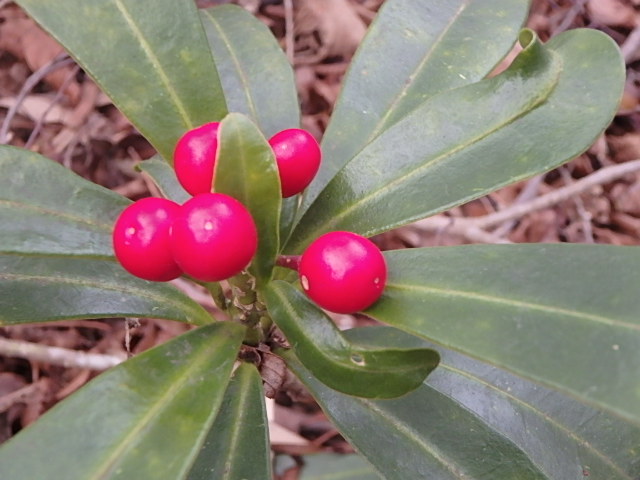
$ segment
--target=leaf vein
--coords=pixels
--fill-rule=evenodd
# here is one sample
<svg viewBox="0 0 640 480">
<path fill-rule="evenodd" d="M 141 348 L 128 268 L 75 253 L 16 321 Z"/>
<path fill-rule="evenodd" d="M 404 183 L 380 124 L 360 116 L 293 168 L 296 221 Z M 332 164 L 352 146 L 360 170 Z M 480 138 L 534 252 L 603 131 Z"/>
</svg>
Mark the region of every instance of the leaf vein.
<svg viewBox="0 0 640 480">
<path fill-rule="evenodd" d="M 440 288 L 421 285 L 398 284 L 388 283 L 387 288 L 427 293 L 439 296 L 452 297 L 461 297 L 466 299 L 489 303 L 493 303 L 511 307 L 538 311 L 561 316 L 566 316 L 578 318 L 611 326 L 616 326 L 629 329 L 636 331 L 640 331 L 640 325 L 613 319 L 598 315 L 575 311 L 564 308 L 538 304 L 528 301 L 509 299 L 492 295 L 464 291 L 445 288 Z"/>
<path fill-rule="evenodd" d="M 445 363 L 441 363 L 440 367 L 451 372 L 465 377 L 493 390 L 506 397 L 544 419 L 591 452 L 602 460 L 624 478 L 630 480 L 634 479 L 630 476 L 602 452 L 585 439 L 569 429 L 544 412 L 538 409 L 533 405 L 521 399 L 469 372 L 457 368 Z"/>
<path fill-rule="evenodd" d="M 115 4 L 132 32 L 139 42 L 142 49 L 148 58 L 153 68 L 156 72 L 164 85 L 178 112 L 185 122 L 188 128 L 193 128 L 195 125 L 171 82 L 169 78 L 166 74 L 157 56 L 144 36 L 136 23 L 130 13 L 123 4 L 121 0 L 115 0 Z"/>
</svg>

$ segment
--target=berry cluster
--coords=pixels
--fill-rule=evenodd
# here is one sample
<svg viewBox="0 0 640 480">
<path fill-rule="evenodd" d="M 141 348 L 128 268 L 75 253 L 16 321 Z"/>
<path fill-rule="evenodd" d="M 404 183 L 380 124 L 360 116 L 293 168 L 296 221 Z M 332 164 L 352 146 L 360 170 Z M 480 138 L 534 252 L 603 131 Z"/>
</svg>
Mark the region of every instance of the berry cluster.
<svg viewBox="0 0 640 480">
<path fill-rule="evenodd" d="M 258 235 L 254 220 L 244 205 L 233 197 L 212 191 L 218 146 L 219 123 L 212 122 L 186 132 L 177 142 L 174 153 L 174 166 L 178 181 L 193 197 L 182 205 L 164 198 L 144 198 L 127 207 L 116 221 L 113 233 L 114 252 L 123 267 L 131 274 L 150 281 L 169 281 L 185 273 L 200 281 L 220 281 L 238 274 L 249 265 L 257 249 Z M 386 263 L 379 249 L 368 239 L 349 232 L 331 232 L 315 240 L 297 261 L 301 284 L 305 293 L 321 307 L 339 313 L 352 313 L 367 308 L 380 297 L 386 282 Z M 320 167 L 321 153 L 319 145 L 308 132 L 298 129 L 287 129 L 276 134 L 269 141 L 277 163 L 283 197 L 290 197 L 302 192 L 310 183 Z"/>
</svg>

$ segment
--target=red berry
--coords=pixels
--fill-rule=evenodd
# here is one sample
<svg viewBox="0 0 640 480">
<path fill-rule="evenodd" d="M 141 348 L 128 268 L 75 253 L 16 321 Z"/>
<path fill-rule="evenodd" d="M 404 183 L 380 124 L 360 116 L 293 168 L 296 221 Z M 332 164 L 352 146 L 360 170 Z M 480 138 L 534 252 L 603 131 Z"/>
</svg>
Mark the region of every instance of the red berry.
<svg viewBox="0 0 640 480">
<path fill-rule="evenodd" d="M 386 283 L 387 271 L 385 259 L 376 245 L 365 237 L 349 232 L 338 231 L 325 234 L 314 241 L 306 250 L 301 257 L 299 271 L 302 286 L 307 295 L 322 308 L 337 313 L 352 313 L 363 310 L 372 305 L 382 294 Z"/>
<path fill-rule="evenodd" d="M 185 189 L 193 196 L 201 193 L 211 192 L 213 183 L 214 167 L 218 145 L 217 134 L 219 126 L 219 122 L 211 122 L 186 132 L 177 142 L 174 152 L 174 166 L 178 180 Z"/>
<path fill-rule="evenodd" d="M 175 260 L 186 273 L 199 280 L 206 281 L 219 281 L 238 274 L 248 266 L 257 249 L 257 229 L 249 211 L 237 200 L 221 193 L 203 193 L 190 199 L 182 206 L 173 223 L 171 238 L 171 248 Z"/>
<path fill-rule="evenodd" d="M 167 281 L 176 278 L 182 274 L 180 267 L 174 262 L 170 249 L 170 233 L 172 221 L 181 207 L 174 202 L 166 199 L 149 197 L 142 199 L 127 207 L 121 214 L 115 224 L 112 238 L 115 255 L 123 267 L 131 274 L 144 279 L 154 281 Z"/>
<path fill-rule="evenodd" d="M 321 152 L 320 147 L 314 137 L 303 129 L 287 129 L 276 134 L 269 141 L 274 153 L 278 167 L 281 184 L 282 196 L 286 198 L 302 192 L 312 181 L 319 169 L 321 160 Z"/>
</svg>

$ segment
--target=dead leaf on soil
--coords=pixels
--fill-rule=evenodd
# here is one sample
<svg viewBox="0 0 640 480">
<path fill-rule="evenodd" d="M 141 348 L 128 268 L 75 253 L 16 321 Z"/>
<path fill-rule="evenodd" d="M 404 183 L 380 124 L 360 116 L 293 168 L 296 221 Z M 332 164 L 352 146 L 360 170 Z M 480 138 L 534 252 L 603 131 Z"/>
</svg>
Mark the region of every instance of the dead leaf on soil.
<svg viewBox="0 0 640 480">
<path fill-rule="evenodd" d="M 313 37 L 316 31 L 321 40 L 314 53 L 301 54 L 295 60 L 303 63 L 315 63 L 327 57 L 335 56 L 350 57 L 362 40 L 366 31 L 366 24 L 347 0 L 324 0 L 320 2 L 316 0 L 297 0 L 295 14 L 295 32 L 300 37 L 306 37 L 310 46 L 314 42 Z"/>
<path fill-rule="evenodd" d="M 588 11 L 592 21 L 597 24 L 611 26 L 619 26 L 631 28 L 637 24 L 637 15 L 634 9 L 626 2 L 619 0 L 589 0 L 587 4 Z"/>
<path fill-rule="evenodd" d="M 38 70 L 64 52 L 62 46 L 40 28 L 34 21 L 26 17 L 18 8 L 4 8 L 0 16 L 3 21 L 0 25 L 0 49 L 8 51 L 16 57 L 24 60 L 32 71 Z M 44 80 L 56 89 L 61 88 L 69 75 L 73 72 L 74 66 L 70 65 L 56 70 L 46 76 Z M 65 92 L 71 103 L 75 104 L 79 99 L 81 91 L 79 84 L 75 81 L 70 81 L 67 85 Z"/>
</svg>

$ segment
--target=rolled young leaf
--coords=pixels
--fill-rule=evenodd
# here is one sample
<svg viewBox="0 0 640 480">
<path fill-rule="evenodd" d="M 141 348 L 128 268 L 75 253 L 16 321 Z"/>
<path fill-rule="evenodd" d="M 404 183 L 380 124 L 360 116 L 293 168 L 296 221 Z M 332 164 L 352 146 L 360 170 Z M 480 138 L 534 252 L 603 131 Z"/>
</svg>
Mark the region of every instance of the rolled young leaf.
<svg viewBox="0 0 640 480">
<path fill-rule="evenodd" d="M 281 203 L 280 182 L 273 152 L 264 137 L 253 123 L 246 116 L 236 113 L 231 113 L 222 121 L 218 133 L 218 153 L 215 166 L 214 191 L 232 196 L 243 203 L 249 210 L 256 224 L 258 231 L 258 250 L 249 270 L 256 278 L 259 285 L 267 281 L 270 277 L 279 248 L 279 223 Z"/>
<path fill-rule="evenodd" d="M 227 113 L 220 83 L 195 4 L 190 0 L 156 0 L 152 5 L 136 0 L 66 0 L 62 2 L 43 2 L 39 0 L 22 0 L 17 3 L 45 29 L 62 44 L 113 101 L 116 105 L 165 158 L 171 160 L 175 142 L 187 130 L 208 122 L 219 120 Z"/>
<path fill-rule="evenodd" d="M 640 249 L 624 247 L 556 244 L 552 245 L 513 245 L 427 248 L 385 252 L 390 275 L 383 296 L 367 313 L 378 320 L 541 384 L 640 425 L 640 378 L 637 374 L 640 367 L 640 298 L 637 294 L 637 286 L 640 282 Z"/>
<path fill-rule="evenodd" d="M 196 302 L 167 283 L 151 282 L 134 277 L 113 260 L 68 256 L 51 256 L 31 254 L 27 256 L 0 254 L 0 326 L 5 325 L 85 318 L 138 317 L 160 318 L 202 325 L 213 322 L 211 315 Z"/>
<path fill-rule="evenodd" d="M 245 114 L 252 119 L 267 138 L 284 129 L 299 127 L 300 111 L 294 77 L 292 68 L 274 36 L 264 24 L 243 8 L 235 5 L 223 5 L 199 11 L 220 77 L 229 111 Z"/>
<path fill-rule="evenodd" d="M 0 233 L 0 253 L 5 252 L 27 254 L 51 254 L 102 257 L 113 257 L 111 234 L 115 220 L 120 213 L 131 201 L 120 195 L 86 180 L 53 161 L 34 153 L 18 148 L 3 146 L 0 150 L 0 176 L 3 180 L 0 190 L 0 223 L 3 227 Z"/>
<path fill-rule="evenodd" d="M 489 427 L 479 418 L 444 395 L 424 384 L 414 391 L 400 398 L 387 400 L 375 400 L 350 396 L 330 389 L 309 372 L 293 354 L 287 358 L 289 366 L 308 388 L 328 416 L 347 440 L 374 465 L 386 480 L 428 479 L 449 480 L 469 479 L 474 480 L 546 480 L 545 476 L 528 457 L 509 440 Z"/>
<path fill-rule="evenodd" d="M 48 412 L 36 422 L 0 447 L 3 480 L 46 479 L 85 480 L 89 478 L 112 478 L 172 480 L 187 479 L 187 474 L 201 447 L 221 404 L 244 332 L 240 325 L 224 322 L 193 330 L 167 343 L 137 356 L 102 374 Z"/>
<path fill-rule="evenodd" d="M 286 336 L 293 350 L 278 352 L 287 360 L 294 351 L 307 368 L 324 383 L 337 390 L 352 395 L 371 398 L 393 398 L 404 394 L 418 387 L 424 379 L 438 365 L 439 357 L 434 350 L 420 348 L 368 348 L 348 342 L 329 318 L 318 308 L 309 302 L 303 294 L 284 281 L 273 281 L 266 288 L 263 293 L 268 310 L 273 320 Z"/>
<path fill-rule="evenodd" d="M 511 440 L 552 480 L 563 480 L 585 476 L 615 480 L 627 480 L 635 478 L 639 472 L 637 450 L 640 446 L 640 428 L 615 416 L 588 406 L 576 399 L 525 380 L 495 367 L 389 327 L 354 328 L 344 332 L 349 339 L 366 345 L 379 346 L 391 343 L 408 347 L 420 346 L 437 349 L 443 356 L 438 368 L 427 380 L 427 384 L 478 415 L 488 425 Z M 499 452 L 486 452 L 490 455 L 499 455 Z"/>
<path fill-rule="evenodd" d="M 624 65 L 618 48 L 611 38 L 600 32 L 583 29 L 564 33 L 542 46 L 531 31 L 524 30 L 520 40 L 525 48 L 507 71 L 496 77 L 440 94 L 426 101 L 371 142 L 333 178 L 295 228 L 286 250 L 291 253 L 301 250 L 320 234 L 332 230 L 347 230 L 370 236 L 470 201 L 505 185 L 554 168 L 583 152 L 610 122 L 617 108 L 624 82 Z"/>
<path fill-rule="evenodd" d="M 222 404 L 214 422 L 211 426 L 200 451 L 186 478 L 190 480 L 219 480 L 252 479 L 268 480 L 272 478 L 267 418 L 262 387 L 262 379 L 254 365 L 243 363 L 237 368 L 225 394 Z"/>
<path fill-rule="evenodd" d="M 477 81 L 485 77 L 513 46 L 529 10 L 529 0 L 387 0 L 382 6 L 352 61 L 344 80 L 341 94 L 322 142 L 325 159 L 317 178 L 304 196 L 304 210 L 340 169 L 375 137 L 430 97 L 441 92 Z"/>
</svg>

